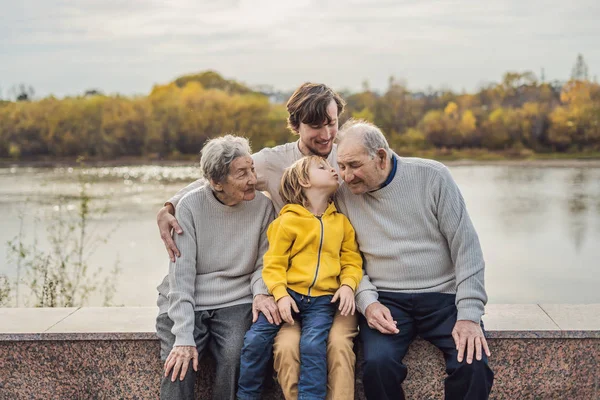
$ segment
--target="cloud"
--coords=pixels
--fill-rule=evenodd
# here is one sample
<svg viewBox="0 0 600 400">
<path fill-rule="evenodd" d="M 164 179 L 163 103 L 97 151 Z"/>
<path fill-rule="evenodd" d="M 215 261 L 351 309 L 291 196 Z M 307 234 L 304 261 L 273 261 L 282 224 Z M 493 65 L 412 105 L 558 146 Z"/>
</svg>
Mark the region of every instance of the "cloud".
<svg viewBox="0 0 600 400">
<path fill-rule="evenodd" d="M 498 80 L 504 71 L 546 68 L 547 77 L 566 79 L 577 53 L 583 53 L 592 72 L 600 71 L 600 50 L 596 43 L 600 33 L 600 3 L 591 0 L 553 1 L 492 0 L 482 3 L 465 0 L 425 0 L 417 1 L 355 0 L 349 2 L 305 0 L 290 2 L 271 0 L 190 1 L 107 0 L 63 1 L 23 0 L 19 2 L 7 2 L 0 17 L 0 85 L 5 87 L 24 81 L 36 86 L 38 94 L 77 94 L 91 86 L 124 93 L 148 93 L 153 83 L 168 81 L 181 74 L 210 68 L 251 84 L 268 83 L 286 90 L 308 79 L 324 81 L 336 87 L 359 88 L 364 78 L 370 79 L 373 87 L 384 89 L 389 75 L 404 77 L 412 88 L 446 85 L 458 90 L 464 87 L 472 91 L 481 80 Z"/>
</svg>

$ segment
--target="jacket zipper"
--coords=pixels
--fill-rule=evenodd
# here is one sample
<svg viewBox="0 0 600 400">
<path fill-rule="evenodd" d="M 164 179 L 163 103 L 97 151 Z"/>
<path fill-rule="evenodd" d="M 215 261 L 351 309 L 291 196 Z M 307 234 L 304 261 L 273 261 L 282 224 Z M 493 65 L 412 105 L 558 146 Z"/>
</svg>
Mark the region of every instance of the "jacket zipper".
<svg viewBox="0 0 600 400">
<path fill-rule="evenodd" d="M 312 288 L 315 284 L 317 279 L 320 266 L 320 262 L 322 247 L 323 242 L 324 228 L 321 216 L 317 216 L 315 217 L 319 220 L 321 229 L 321 233 L 319 247 L 318 253 L 317 264 L 315 275 L 313 281 L 309 287 L 307 296 L 311 296 L 311 290 Z"/>
</svg>

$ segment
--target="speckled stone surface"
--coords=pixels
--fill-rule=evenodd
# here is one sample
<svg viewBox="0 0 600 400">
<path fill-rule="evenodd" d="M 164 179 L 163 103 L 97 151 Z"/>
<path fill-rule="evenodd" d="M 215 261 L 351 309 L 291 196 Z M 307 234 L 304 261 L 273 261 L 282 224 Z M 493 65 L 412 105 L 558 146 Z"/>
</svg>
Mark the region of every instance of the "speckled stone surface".
<svg viewBox="0 0 600 400">
<path fill-rule="evenodd" d="M 155 308 L 150 307 L 131 309 L 0 309 L 0 400 L 9 399 L 157 399 L 162 365 L 159 356 L 159 344 L 154 333 Z M 600 399 L 600 331 L 595 329 L 599 317 L 596 306 L 512 305 L 488 307 L 485 319 L 491 352 L 490 365 L 496 374 L 491 399 Z M 427 342 L 416 339 L 404 360 L 410 371 L 404 387 L 408 399 L 443 399 L 444 364 L 441 352 Z M 201 363 L 197 389 L 198 399 L 210 399 L 214 367 L 213 359 L 205 358 Z M 264 398 L 268 400 L 283 398 L 277 384 L 272 384 Z M 359 364 L 357 369 L 356 399 L 363 399 Z M 362 352 L 357 348 L 359 363 Z"/>
</svg>

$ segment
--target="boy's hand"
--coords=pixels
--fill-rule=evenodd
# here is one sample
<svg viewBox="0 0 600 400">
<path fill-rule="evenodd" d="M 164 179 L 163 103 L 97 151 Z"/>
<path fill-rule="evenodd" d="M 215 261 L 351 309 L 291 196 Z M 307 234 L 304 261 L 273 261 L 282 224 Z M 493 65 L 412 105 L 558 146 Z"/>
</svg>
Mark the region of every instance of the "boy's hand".
<svg viewBox="0 0 600 400">
<path fill-rule="evenodd" d="M 354 291 L 350 287 L 346 285 L 342 285 L 336 292 L 333 297 L 331 301 L 333 303 L 339 299 L 340 303 L 338 308 L 343 316 L 350 315 L 354 315 L 355 311 L 355 298 Z"/>
<path fill-rule="evenodd" d="M 286 322 L 294 326 L 294 320 L 292 316 L 291 310 L 296 311 L 294 312 L 299 313 L 299 310 L 295 302 L 291 296 L 284 296 L 277 301 L 277 304 L 281 318 Z"/>
</svg>

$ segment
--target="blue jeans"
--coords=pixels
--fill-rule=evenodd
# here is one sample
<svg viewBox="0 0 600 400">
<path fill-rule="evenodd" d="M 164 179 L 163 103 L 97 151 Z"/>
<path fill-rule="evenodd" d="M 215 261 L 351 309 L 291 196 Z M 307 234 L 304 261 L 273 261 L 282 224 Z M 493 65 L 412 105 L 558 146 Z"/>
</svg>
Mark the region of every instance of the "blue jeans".
<svg viewBox="0 0 600 400">
<path fill-rule="evenodd" d="M 480 362 L 474 358 L 472 364 L 466 363 L 466 352 L 462 363 L 457 361 L 457 350 L 451 334 L 457 319 L 457 309 L 455 305 L 455 294 L 423 293 L 410 294 L 386 292 L 379 292 L 379 301 L 390 310 L 400 332 L 393 335 L 385 335 L 374 329 L 370 329 L 364 316 L 359 316 L 359 334 L 364 348 L 363 380 L 365 395 L 370 400 L 405 399 L 401 385 L 407 375 L 407 368 L 402 362 L 412 340 L 418 335 L 436 346 L 443 352 L 446 364 L 445 400 L 464 399 L 483 400 L 488 398 L 493 382 L 494 375 L 488 364 L 486 354 Z"/>
<path fill-rule="evenodd" d="M 290 295 L 296 303 L 300 312 L 293 317 L 301 323 L 300 356 L 300 375 L 298 383 L 298 399 L 325 399 L 327 388 L 327 370 L 326 349 L 328 336 L 336 309 L 336 305 L 331 303 L 332 295 L 312 297 L 302 295 L 288 289 Z M 265 372 L 272 355 L 273 341 L 281 326 L 270 324 L 261 312 L 258 319 L 245 335 L 241 358 L 237 397 L 242 400 L 249 400 L 260 399 Z"/>
</svg>

